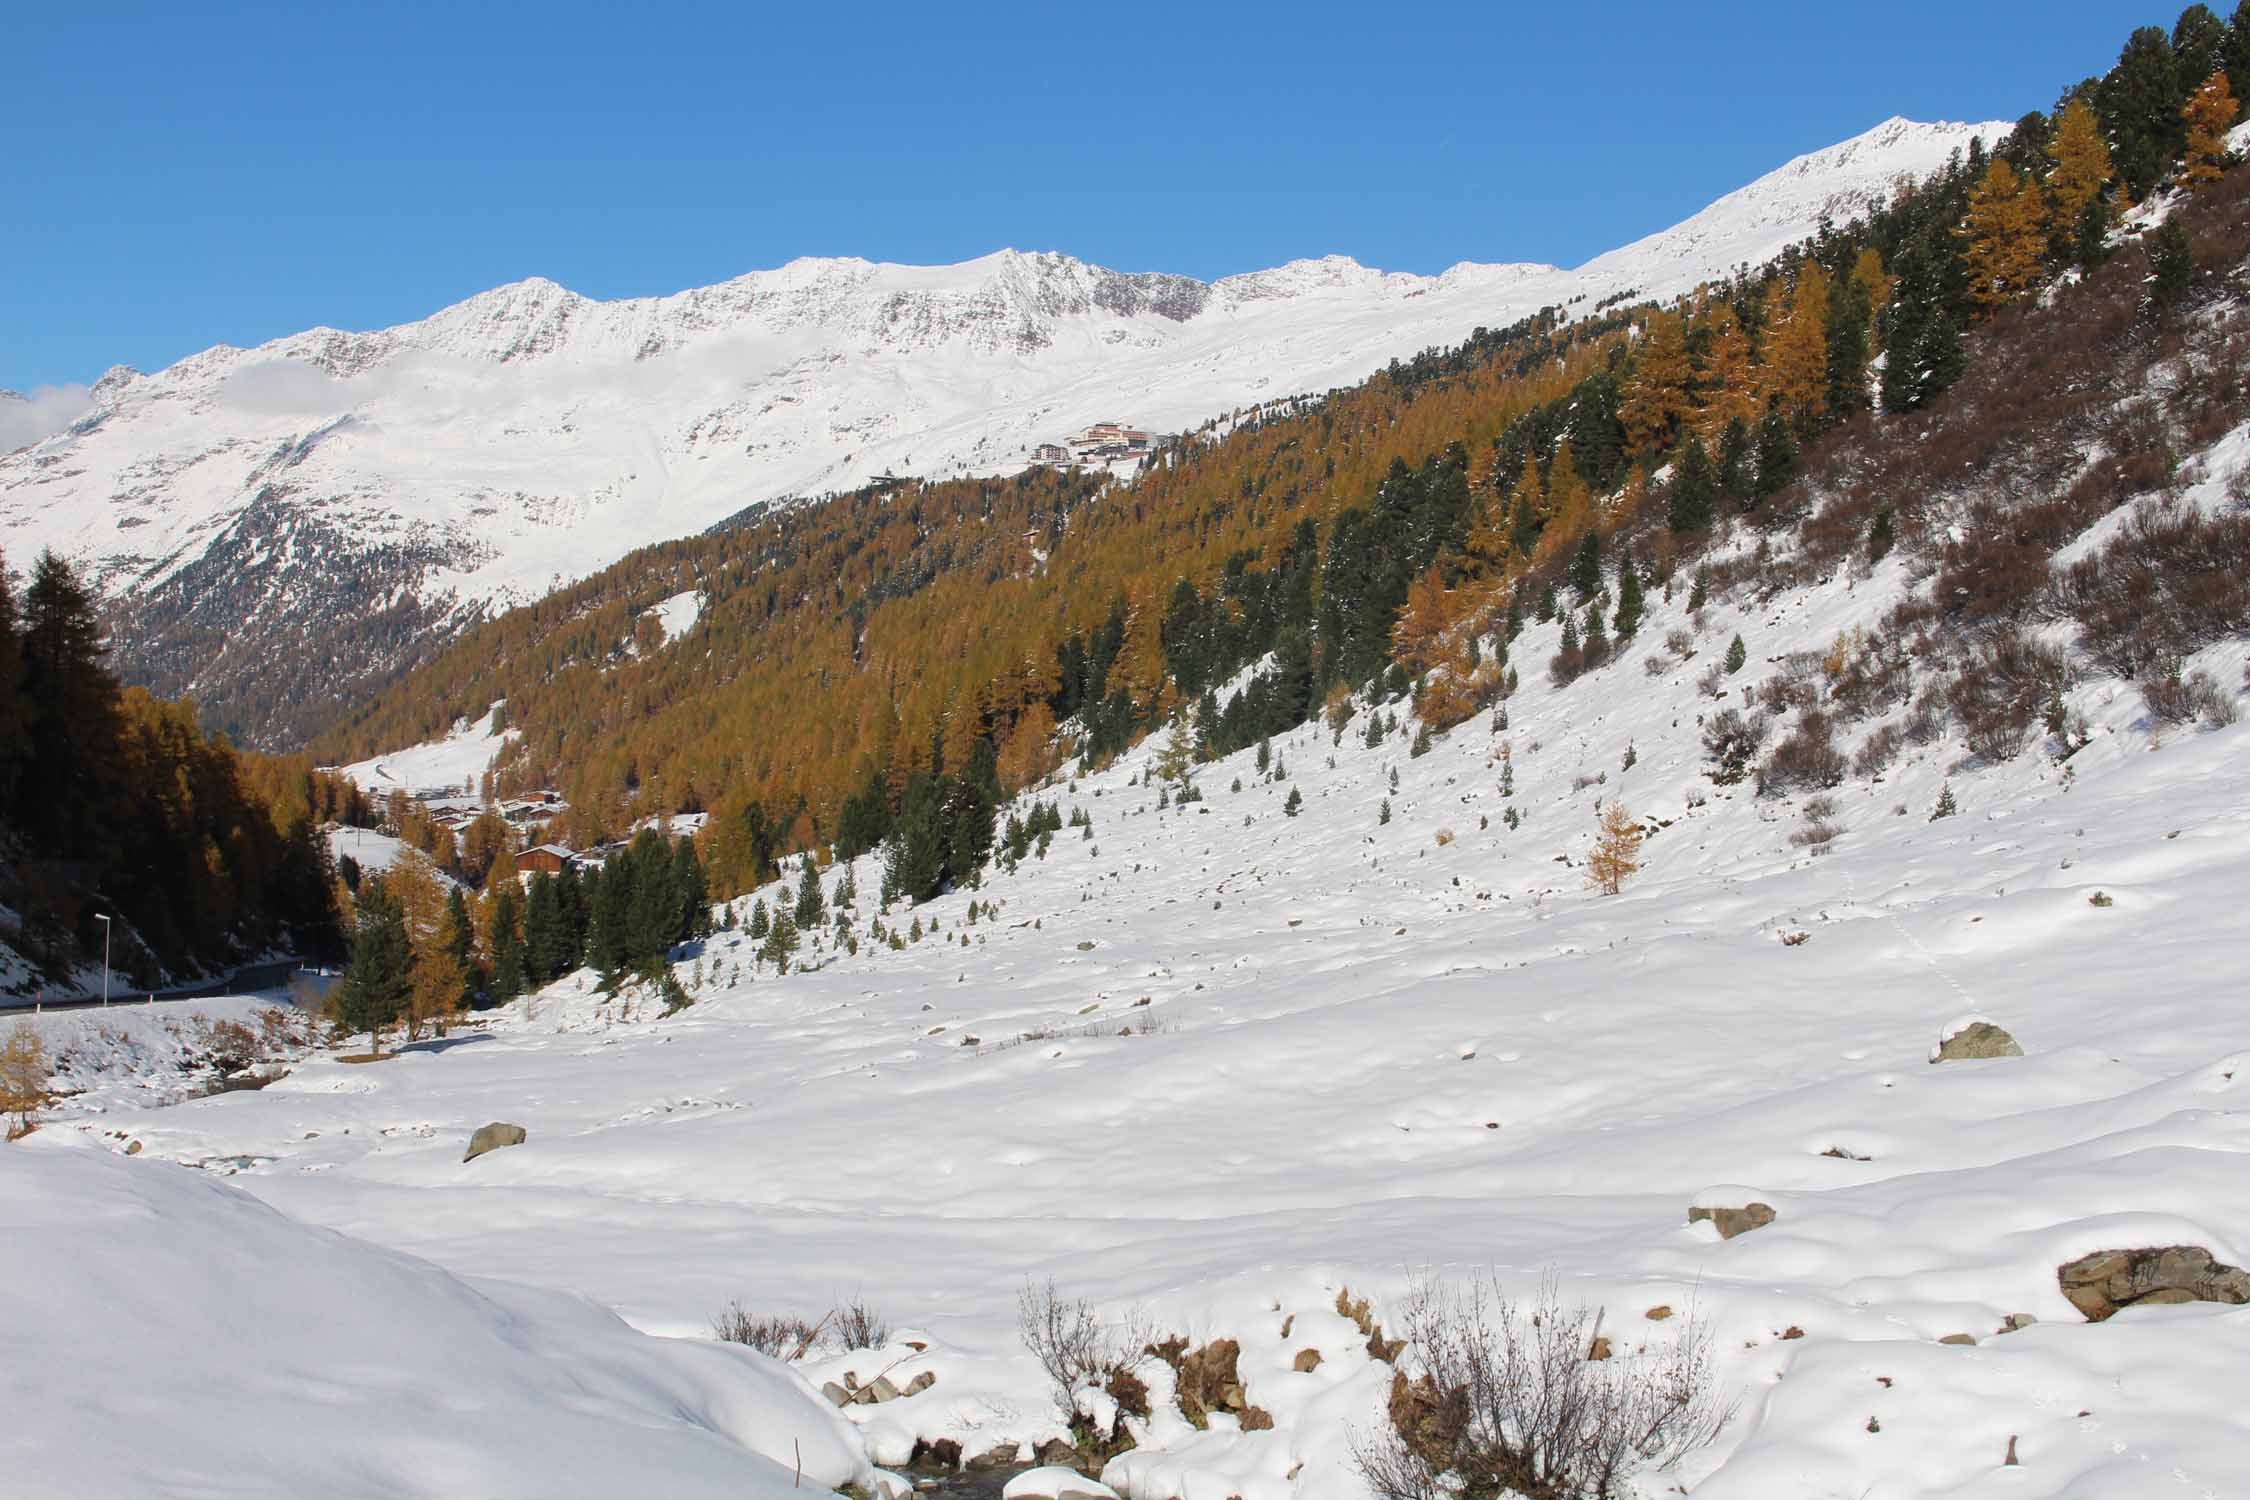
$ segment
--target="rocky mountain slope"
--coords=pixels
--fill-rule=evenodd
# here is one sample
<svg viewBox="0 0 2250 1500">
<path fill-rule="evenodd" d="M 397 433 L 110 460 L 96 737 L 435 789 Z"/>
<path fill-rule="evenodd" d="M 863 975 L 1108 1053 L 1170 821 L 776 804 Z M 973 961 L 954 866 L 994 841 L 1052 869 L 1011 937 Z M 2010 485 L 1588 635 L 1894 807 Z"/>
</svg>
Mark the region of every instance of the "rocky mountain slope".
<svg viewBox="0 0 2250 1500">
<path fill-rule="evenodd" d="M 1627 291 L 1657 297 L 1764 258 L 2004 127 L 1888 122 L 1846 143 L 1799 158 L 1675 227 L 1568 271 L 1549 266 L 1461 264 L 1436 277 L 1384 273 L 1337 256 L 1204 283 L 1180 276 L 1117 273 L 1056 254 L 1000 253 L 948 268 L 813 258 L 669 297 L 600 302 L 537 278 L 486 292 L 415 323 L 363 334 L 316 328 L 250 350 L 218 346 L 150 375 L 116 368 L 95 387 L 93 408 L 66 429 L 0 458 L 0 547 L 19 561 L 49 545 L 83 562 L 113 607 L 120 664 L 132 680 L 200 699 L 211 717 L 261 746 L 285 743 L 421 655 L 479 609 L 533 599 L 648 542 L 696 532 L 753 503 L 834 491 L 881 473 L 999 472 L 1025 463 L 1030 447 L 1106 417 L 1179 430 L 1252 403 L 1356 381 L 1395 358 L 1552 305 L 1588 306 Z"/>
</svg>

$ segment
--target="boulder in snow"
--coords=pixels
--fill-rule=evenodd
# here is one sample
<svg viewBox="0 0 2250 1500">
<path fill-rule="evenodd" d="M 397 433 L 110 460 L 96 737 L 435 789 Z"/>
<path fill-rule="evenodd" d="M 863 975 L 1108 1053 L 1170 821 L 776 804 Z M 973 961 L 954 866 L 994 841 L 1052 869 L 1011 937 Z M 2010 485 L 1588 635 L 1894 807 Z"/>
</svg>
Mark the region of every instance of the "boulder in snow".
<svg viewBox="0 0 2250 1500">
<path fill-rule="evenodd" d="M 2099 1251 L 2059 1266 L 2058 1279 L 2063 1295 L 2090 1321 L 2103 1321 L 2125 1306 L 2205 1301 L 2235 1305 L 2250 1303 L 2250 1272 L 2218 1262 L 2208 1250 L 2196 1245 Z"/>
<path fill-rule="evenodd" d="M 1737 1206 L 1697 1206 L 1689 1208 L 1688 1219 L 1689 1224 L 1704 1221 L 1710 1221 L 1723 1239 L 1730 1239 L 1773 1222 L 1778 1213 L 1771 1205 L 1760 1201 L 1753 1201 Z"/>
<path fill-rule="evenodd" d="M 2025 1056 L 2020 1045 L 2006 1030 L 1988 1021 L 1972 1020 L 1947 1031 L 1929 1057 L 1932 1064 L 1946 1061 Z"/>
<path fill-rule="evenodd" d="M 490 1151 L 522 1144 L 527 1138 L 527 1130 L 519 1125 L 503 1122 L 492 1122 L 480 1128 L 473 1134 L 463 1159 L 464 1164 Z"/>
</svg>

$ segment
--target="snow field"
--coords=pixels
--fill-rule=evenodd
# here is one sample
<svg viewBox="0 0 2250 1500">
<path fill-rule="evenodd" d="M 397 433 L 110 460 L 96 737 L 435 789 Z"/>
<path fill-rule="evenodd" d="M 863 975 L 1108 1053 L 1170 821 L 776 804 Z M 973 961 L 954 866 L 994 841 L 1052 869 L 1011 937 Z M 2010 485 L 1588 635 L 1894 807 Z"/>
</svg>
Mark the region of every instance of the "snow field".
<svg viewBox="0 0 2250 1500">
<path fill-rule="evenodd" d="M 1200 770 L 1205 801 L 1161 811 L 1137 778 L 1164 736 L 1054 796 L 1093 815 L 1093 832 L 913 912 L 934 934 L 898 953 L 873 943 L 777 981 L 739 929 L 705 945 L 699 1004 L 672 1018 L 569 977 L 490 1027 L 371 1067 L 312 1061 L 264 1092 L 184 1103 L 135 1121 L 149 1158 L 250 1161 L 231 1181 L 293 1216 L 464 1271 L 588 1295 L 650 1333 L 699 1337 L 724 1304 L 811 1314 L 858 1293 L 930 1346 L 893 1375 L 937 1374 L 921 1395 L 848 1411 L 878 1463 L 902 1462 L 917 1438 L 955 1437 L 967 1452 L 1061 1435 L 1064 1417 L 1015 1335 L 1015 1293 L 1029 1278 L 1191 1339 L 1237 1338 L 1248 1397 L 1276 1418 L 1271 1431 L 1192 1430 L 1161 1413 L 1104 1477 L 1131 1500 L 1360 1500 L 1349 1443 L 1379 1422 L 1389 1377 L 1333 1320 L 1338 1290 L 1372 1298 L 1379 1320 L 1418 1279 L 1490 1276 L 1519 1296 L 1552 1271 L 1566 1299 L 1599 1305 L 1622 1359 L 1663 1346 L 1692 1308 L 1713 1330 L 1720 1379 L 1743 1403 L 1720 1443 L 1665 1477 L 1706 1496 L 2006 1494 L 2077 1497 L 2240 1493 L 2250 1474 L 2250 1420 L 2221 1394 L 2250 1378 L 2250 1309 L 2138 1308 L 2087 1326 L 2058 1291 L 2055 1267 L 2095 1248 L 2194 1243 L 2237 1265 L 2250 1250 L 2245 1017 L 2246 731 L 2154 730 L 2130 686 L 2094 678 L 2072 695 L 2097 732 L 2065 767 L 2035 749 L 1997 768 L 1966 764 L 1958 740 L 1907 748 L 1880 782 L 1838 786 L 1825 854 L 1790 843 L 1805 802 L 1710 785 L 1700 755 L 1696 678 L 1739 630 L 1751 653 L 1730 694 L 1767 676 L 1766 658 L 1880 619 L 1904 578 L 1897 559 L 1760 607 L 1721 598 L 1699 624 L 1661 595 L 1623 659 L 1559 692 L 1545 681 L 1556 626 L 1526 628 L 1505 732 L 1483 715 L 1411 758 L 1411 723 L 1375 750 L 1314 725 L 1274 741 L 1290 786 L 1259 781 L 1247 752 Z M 1641 874 L 1613 899 L 1586 890 L 1582 864 L 1599 800 L 1616 795 L 1652 829 Z M 1929 1065 L 1931 1044 L 1968 1012 L 2008 1027 L 2026 1057 Z M 1723 1242 L 1689 1207 L 1773 1206 L 1773 1223 Z M 525 1124 L 528 1142 L 462 1165 L 465 1136 L 490 1118 Z M 1674 627 L 1694 632 L 1696 657 L 1653 678 L 1641 666 Z M 803 1373 L 868 1377 L 897 1351 L 825 1356 Z M 1503 824 L 1496 745 L 1511 745 L 1522 828 Z M 872 857 L 856 869 L 863 923 L 881 879 Z M 2232 682 L 2242 652 L 2222 647 L 2205 664 Z M 1948 783 L 1960 814 L 1928 821 Z"/>
</svg>

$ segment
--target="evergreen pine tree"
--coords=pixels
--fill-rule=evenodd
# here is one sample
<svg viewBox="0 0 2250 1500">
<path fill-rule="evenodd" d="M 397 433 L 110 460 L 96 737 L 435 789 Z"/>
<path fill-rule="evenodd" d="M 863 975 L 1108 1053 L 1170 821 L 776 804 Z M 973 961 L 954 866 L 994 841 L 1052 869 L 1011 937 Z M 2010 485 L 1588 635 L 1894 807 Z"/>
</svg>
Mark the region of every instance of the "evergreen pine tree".
<svg viewBox="0 0 2250 1500">
<path fill-rule="evenodd" d="M 1596 531 L 1588 529 L 1574 554 L 1568 573 L 1568 580 L 1580 603 L 1590 600 L 1600 590 L 1602 573 L 1599 536 Z"/>
<path fill-rule="evenodd" d="M 754 940 L 762 940 L 769 934 L 771 922 L 770 915 L 764 899 L 761 897 L 754 900 L 748 921 L 747 935 Z"/>
<path fill-rule="evenodd" d="M 792 914 L 795 926 L 801 930 L 811 930 L 819 925 L 825 913 L 825 902 L 812 856 L 807 853 L 802 864 L 797 895 Z"/>
<path fill-rule="evenodd" d="M 702 860 L 693 840 L 684 838 L 675 842 L 671 885 L 678 912 L 673 941 L 683 941 L 708 936 L 711 926 L 708 880 Z"/>
<path fill-rule="evenodd" d="M 22 766 L 31 749 L 31 708 L 24 695 L 24 662 L 20 622 L 4 554 L 0 554 L 0 824 L 14 824 L 16 806 L 13 795 Z"/>
<path fill-rule="evenodd" d="M 1747 659 L 1746 644 L 1739 634 L 1734 637 L 1729 646 L 1724 659 L 1724 670 L 1729 675 L 1739 672 L 1745 664 Z"/>
<path fill-rule="evenodd" d="M 1289 796 L 1285 801 L 1283 809 L 1286 816 L 1293 817 L 1297 816 L 1302 806 L 1301 790 L 1293 786 Z"/>
<path fill-rule="evenodd" d="M 2098 85 L 2094 102 L 2115 143 L 2115 166 L 2136 201 L 2147 198 L 2185 142 L 2181 112 L 2191 83 L 2183 88 L 2169 38 L 2159 27 L 2142 27 L 2131 34 L 2116 64 Z"/>
<path fill-rule="evenodd" d="M 1796 458 L 1796 444 L 1788 423 L 1779 410 L 1775 409 L 1767 412 L 1760 421 L 1756 436 L 1753 480 L 1750 491 L 1750 508 L 1755 508 L 1781 491 L 1793 476 Z"/>
<path fill-rule="evenodd" d="M 1885 557 L 1895 543 L 1895 524 L 1892 507 L 1885 506 L 1879 508 L 1870 527 L 1868 546 L 1870 562 L 1879 562 Z"/>
<path fill-rule="evenodd" d="M 495 887 L 490 920 L 491 981 L 490 992 L 494 1004 L 504 1004 L 525 993 L 527 986 L 526 939 L 520 927 L 519 907 L 515 885 L 511 882 Z"/>
<path fill-rule="evenodd" d="M 364 881 L 358 900 L 349 958 L 334 1001 L 334 1017 L 347 1033 L 368 1032 L 371 1052 L 380 1050 L 380 1033 L 405 1015 L 411 988 L 410 973 L 411 958 L 403 910 L 380 876 Z"/>
<path fill-rule="evenodd" d="M 1587 609 L 1582 638 L 1582 648 L 1587 668 L 1599 666 L 1609 658 L 1610 642 L 1602 614 L 1597 605 L 1590 604 Z"/>
<path fill-rule="evenodd" d="M 479 984 L 473 957 L 474 932 L 462 887 L 455 885 L 449 888 L 444 917 L 439 930 L 439 943 L 461 975 L 461 989 L 448 1009 L 457 1010 L 472 1007 Z"/>
<path fill-rule="evenodd" d="M 1738 415 L 1730 419 L 1722 432 L 1715 474 L 1715 485 L 1720 497 L 1735 504 L 1739 508 L 1747 509 L 1753 498 L 1752 491 L 1755 475 L 1751 430 L 1744 418 Z"/>
<path fill-rule="evenodd" d="M 1628 545 L 1620 550 L 1616 612 L 1614 622 L 1615 635 L 1621 643 L 1631 640 L 1637 632 L 1645 611 L 1644 589 Z"/>
<path fill-rule="evenodd" d="M 1670 528 L 1677 534 L 1707 529 L 1716 517 L 1718 496 L 1716 474 L 1700 438 L 1691 436 L 1685 446 L 1669 488 L 1668 517 Z"/>
<path fill-rule="evenodd" d="M 1885 340 L 1886 360 L 1881 384 L 1884 409 L 1895 412 L 1921 408 L 1958 379 L 1964 365 L 1957 315 L 1948 287 L 1953 265 L 1948 248 L 1925 237 L 1914 244 L 1902 259 L 1890 309 Z"/>
<path fill-rule="evenodd" d="M 541 870 L 533 875 L 525 897 L 522 921 L 526 988 L 537 988 L 560 976 L 565 943 L 561 930 L 560 915 L 556 907 L 555 876 Z"/>
<path fill-rule="evenodd" d="M 1833 290 L 1828 315 L 1824 407 L 1828 420 L 1846 419 L 1868 407 L 1867 372 L 1871 357 L 1870 330 L 1873 308 L 1868 280 L 1856 272 Z M 1760 484 L 1766 483 L 1764 427 L 1761 423 Z M 1871 249 L 1866 254 L 1872 258 L 1871 275 L 1882 276 L 1880 257 Z"/>
<path fill-rule="evenodd" d="M 107 667 L 104 633 L 92 599 L 69 564 L 50 550 L 40 555 L 23 598 L 21 636 L 23 722 L 19 728 L 29 742 L 17 775 L 17 823 L 34 845 L 64 859 L 95 859 L 107 835 L 105 824 L 115 816 L 116 755 L 122 738 L 117 682 Z"/>
<path fill-rule="evenodd" d="M 2168 219 L 2151 237 L 2149 256 L 2151 272 L 2149 297 L 2152 304 L 2161 308 L 2175 303 L 2191 285 L 2193 273 L 2192 246 L 2185 228 L 2175 219 Z"/>
</svg>

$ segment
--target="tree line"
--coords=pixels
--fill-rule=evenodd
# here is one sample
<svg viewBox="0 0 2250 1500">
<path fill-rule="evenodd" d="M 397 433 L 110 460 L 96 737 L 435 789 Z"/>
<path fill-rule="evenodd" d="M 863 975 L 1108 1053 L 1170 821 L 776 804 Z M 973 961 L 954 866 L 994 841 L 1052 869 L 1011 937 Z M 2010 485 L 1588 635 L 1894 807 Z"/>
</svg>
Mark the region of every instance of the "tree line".
<svg viewBox="0 0 2250 1500">
<path fill-rule="evenodd" d="M 121 687 L 108 662 L 107 638 L 91 594 L 69 563 L 49 550 L 37 558 L 20 593 L 0 557 L 0 904 L 15 914 L 2 937 L 58 985 L 107 954 L 123 985 L 149 987 L 202 975 L 276 949 L 324 957 L 338 945 L 338 909 L 321 825 L 362 805 L 356 790 L 303 758 L 246 754 L 200 728 L 194 706 Z"/>
</svg>

